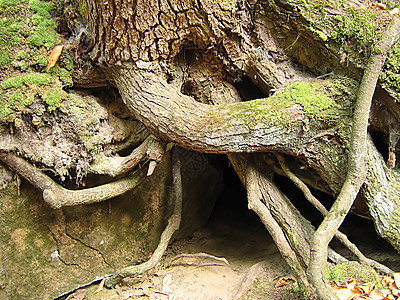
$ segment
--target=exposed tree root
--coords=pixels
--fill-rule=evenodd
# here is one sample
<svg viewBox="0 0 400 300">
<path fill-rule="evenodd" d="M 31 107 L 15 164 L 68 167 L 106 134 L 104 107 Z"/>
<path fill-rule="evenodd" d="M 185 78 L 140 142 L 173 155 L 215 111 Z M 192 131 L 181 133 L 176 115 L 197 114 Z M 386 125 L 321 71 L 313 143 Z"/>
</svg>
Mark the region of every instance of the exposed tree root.
<svg viewBox="0 0 400 300">
<path fill-rule="evenodd" d="M 226 258 L 222 257 L 222 258 L 214 256 L 209 254 L 203 253 L 197 253 L 193 254 L 182 254 L 175 256 L 172 260 L 172 264 L 171 262 L 170 266 L 177 265 L 182 258 L 208 258 L 214 260 L 219 261 L 223 263 L 228 266 L 230 266 L 230 265 Z M 187 263 L 187 262 L 183 264 L 190 265 L 194 265 L 191 263 Z"/>
<path fill-rule="evenodd" d="M 257 277 L 263 270 L 263 265 L 266 263 L 263 261 L 253 265 L 243 277 L 239 285 L 238 286 L 237 290 L 233 299 L 238 299 L 242 297 L 246 292 L 250 290 L 253 284 L 253 283 Z"/>
<path fill-rule="evenodd" d="M 328 212 L 327 210 L 320 202 L 317 198 L 313 196 L 307 185 L 294 174 L 287 165 L 283 155 L 276 153 L 276 156 L 279 162 L 282 169 L 286 175 L 303 193 L 307 200 L 315 206 L 320 212 L 324 216 L 326 216 Z M 335 232 L 335 237 L 345 246 L 352 252 L 353 252 L 361 263 L 368 265 L 372 267 L 377 271 L 381 273 L 388 274 L 392 274 L 393 272 L 391 269 L 375 261 L 364 256 L 362 252 L 358 248 L 358 247 L 349 240 L 346 235 L 339 231 Z"/>
<path fill-rule="evenodd" d="M 337 299 L 336 295 L 327 283 L 325 274 L 327 257 L 327 251 L 328 245 L 350 209 L 355 198 L 366 177 L 367 169 L 365 159 L 368 121 L 371 104 L 377 81 L 387 53 L 394 43 L 398 40 L 400 33 L 400 18 L 394 17 L 390 25 L 383 35 L 382 39 L 375 48 L 376 53 L 371 56 L 360 85 L 354 110 L 352 131 L 349 155 L 348 158 L 348 169 L 346 179 L 334 204 L 317 230 L 314 235 L 311 249 L 310 262 L 307 272 L 308 278 L 316 290 L 319 299 Z"/>
<path fill-rule="evenodd" d="M 141 274 L 149 270 L 157 265 L 168 246 L 171 239 L 176 230 L 178 230 L 181 222 L 182 204 L 182 191 L 181 168 L 181 163 L 177 157 L 177 152 L 174 150 L 173 159 L 172 170 L 174 191 L 175 195 L 175 203 L 173 213 L 169 219 L 168 224 L 162 233 L 160 239 L 160 241 L 151 258 L 147 261 L 141 264 L 127 267 L 117 271 L 106 279 L 105 286 L 109 288 L 113 287 L 125 277 Z"/>
<path fill-rule="evenodd" d="M 92 171 L 98 174 L 104 174 L 114 176 L 124 174 L 130 171 L 138 165 L 141 161 L 147 157 L 150 161 L 147 175 L 150 176 L 153 172 L 155 167 L 161 160 L 164 154 L 166 149 L 166 145 L 154 137 L 155 136 L 150 135 L 142 144 L 133 150 L 130 155 L 124 157 L 116 156 L 112 157 L 104 156 L 91 166 Z"/>
<path fill-rule="evenodd" d="M 306 290 L 310 287 L 306 274 L 304 264 L 300 261 L 285 237 L 283 230 L 271 214 L 271 213 L 267 206 L 262 202 L 264 198 L 260 191 L 263 190 L 258 186 L 255 170 L 253 166 L 250 163 L 247 167 L 246 176 L 246 185 L 249 209 L 254 210 L 270 233 L 280 252 L 291 268 L 296 277 L 298 284 Z"/>
<path fill-rule="evenodd" d="M 141 168 L 130 175 L 120 180 L 99 186 L 80 190 L 69 190 L 61 186 L 55 182 L 48 176 L 38 169 L 23 159 L 12 153 L 0 151 L 0 160 L 43 192 L 43 199 L 52 207 L 56 209 L 63 207 L 95 203 L 110 199 L 131 190 L 140 184 L 146 177 L 145 168 Z"/>
</svg>

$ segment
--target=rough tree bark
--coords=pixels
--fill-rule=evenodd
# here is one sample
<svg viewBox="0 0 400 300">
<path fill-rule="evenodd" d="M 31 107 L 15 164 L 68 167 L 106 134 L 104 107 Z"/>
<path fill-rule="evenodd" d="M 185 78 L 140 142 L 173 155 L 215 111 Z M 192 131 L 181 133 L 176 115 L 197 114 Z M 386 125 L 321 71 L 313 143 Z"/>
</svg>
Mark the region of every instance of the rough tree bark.
<svg viewBox="0 0 400 300">
<path fill-rule="evenodd" d="M 400 36 L 400 18 L 395 17 L 385 32 L 381 40 L 376 47 L 377 53 L 372 55 L 370 59 L 359 87 L 353 115 L 352 133 L 349 154 L 347 175 L 340 192 L 334 204 L 315 233 L 313 238 L 309 268 L 308 269 L 308 276 L 316 289 L 319 298 L 324 299 L 335 299 L 337 298 L 326 282 L 326 271 L 327 247 L 330 241 L 340 226 L 351 207 L 365 179 L 367 172 L 367 167 L 365 159 L 366 150 L 369 113 L 377 82 L 388 52 L 398 40 Z"/>
<path fill-rule="evenodd" d="M 278 152 L 292 158 L 292 171 L 305 183 L 341 199 L 344 195 L 342 185 L 353 179 L 350 174 L 346 179 L 346 165 L 355 166 L 349 174 L 359 173 L 360 163 L 354 163 L 354 145 L 360 142 L 360 149 L 367 145 L 366 159 L 369 163 L 366 178 L 361 176 L 358 185 L 364 184 L 360 192 L 367 202 L 380 234 L 400 251 L 400 238 L 393 233 L 400 228 L 399 199 L 389 191 L 400 188 L 397 171 L 387 169 L 381 156 L 365 133 L 369 106 L 365 105 L 360 117 L 356 105 L 354 120 L 362 119 L 362 135 L 351 137 L 349 123 L 351 119 L 355 92 L 369 49 L 359 49 L 366 46 L 350 34 L 343 36 L 333 28 L 347 25 L 344 20 L 358 10 L 362 14 L 370 8 L 362 1 L 350 1 L 339 4 L 329 2 L 308 4 L 303 1 L 278 1 L 146 0 L 78 0 L 72 3 L 77 6 L 82 17 L 81 24 L 70 22 L 71 32 L 77 33 L 72 46 L 80 45 L 79 53 L 105 74 L 107 78 L 118 90 L 122 100 L 134 118 L 144 125 L 151 135 L 127 157 L 109 156 L 92 163 L 91 170 L 98 174 L 121 175 L 131 170 L 143 159 L 150 159 L 149 175 L 166 150 L 167 143 L 200 152 L 227 154 L 247 190 L 250 209 L 257 212 L 302 286 L 309 290 L 310 281 L 320 296 L 330 293 L 317 281 L 323 281 L 323 269 L 327 258 L 328 244 L 350 207 L 349 201 L 339 209 L 340 217 L 330 213 L 317 232 L 273 182 L 273 172 L 289 173 L 271 156 L 265 152 Z M 55 208 L 103 200 L 114 195 L 95 196 L 98 191 L 109 190 L 107 186 L 76 192 L 61 189 L 44 174 L 14 155 L 1 151 L 0 159 L 43 191 L 45 200 Z M 120 193 L 137 185 L 128 177 L 110 184 Z M 111 287 L 118 279 L 138 271 L 136 266 L 118 271 L 109 283 Z M 396 124 L 400 121 L 397 104 L 386 109 Z M 380 15 L 376 22 L 383 28 L 375 28 L 376 34 L 388 24 L 388 15 Z M 318 238 L 326 225 L 333 230 L 330 234 L 326 234 L 317 247 Z M 351 181 L 351 201 L 356 195 L 359 188 Z M 342 259 L 330 250 L 328 257 L 332 260 Z M 393 124 L 380 125 L 385 134 Z M 86 79 L 76 78 L 79 85 L 84 87 Z M 383 207 L 388 204 L 395 209 L 388 213 Z M 140 180 L 144 175 L 143 169 L 137 172 Z M 316 265 L 323 267 L 316 276 Z M 338 35 L 345 41 L 338 45 Z M 346 148 L 351 139 L 350 153 Z M 339 221 L 332 226 L 331 218 Z M 382 183 L 376 184 L 377 178 L 382 179 Z M 316 25 L 319 20 L 324 26 Z M 390 49 L 382 49 L 383 54 Z"/>
<path fill-rule="evenodd" d="M 122 99 L 137 119 L 141 121 L 150 132 L 166 142 L 173 142 L 180 146 L 198 151 L 216 153 L 281 151 L 298 156 L 299 147 L 320 134 L 324 136 L 327 130 L 312 118 L 304 131 L 304 124 L 308 119 L 304 108 L 298 107 L 296 100 L 284 108 L 288 114 L 280 117 L 286 119 L 286 123 L 277 124 L 275 119 L 277 108 L 271 106 L 272 97 L 247 103 L 240 102 L 230 104 L 231 100 L 225 99 L 229 103 L 212 106 L 195 101 L 194 97 L 182 93 L 185 89 L 177 89 L 174 74 L 169 74 L 162 63 L 171 64 L 183 47 L 191 43 L 200 50 L 207 48 L 215 50 L 220 43 L 228 54 L 227 58 L 235 62 L 230 66 L 238 67 L 237 60 L 242 63 L 240 70 L 245 71 L 257 83 L 257 74 L 261 74 L 262 84 L 258 84 L 261 89 L 268 87 L 280 88 L 282 84 L 277 80 L 271 80 L 260 66 L 251 62 L 254 57 L 238 57 L 232 54 L 232 39 L 228 36 L 224 36 L 222 28 L 226 29 L 225 22 L 234 27 L 232 33 L 236 34 L 236 41 L 240 46 L 254 51 L 256 47 L 246 36 L 246 26 L 241 26 L 231 18 L 234 7 L 224 7 L 225 3 L 218 7 L 206 1 L 200 1 L 195 3 L 153 2 L 146 7 L 140 2 L 135 3 L 134 9 L 128 14 L 119 16 L 118 11 L 128 11 L 124 5 L 117 2 L 112 5 L 95 2 L 86 2 L 86 6 L 91 10 L 89 26 L 95 37 L 92 58 L 109 65 L 103 69 L 113 79 L 121 94 Z M 298 279 L 306 285 L 305 277 L 299 269 L 301 264 L 293 255 L 289 255 L 284 242 L 279 242 L 280 248 L 289 263 L 298 273 Z M 365 126 L 370 104 L 360 115 L 356 107 L 354 120 L 362 119 Z M 128 48 L 121 42 L 110 47 L 110 41 L 116 38 L 138 48 Z M 354 198 L 364 180 L 362 176 L 355 188 L 351 185 L 352 194 Z M 321 243 L 326 247 L 337 228 L 333 228 L 332 235 L 328 235 Z M 357 136 L 351 139 L 352 145 L 360 143 L 366 138 Z M 238 4 L 236 16 L 247 13 L 246 9 Z M 277 232 L 272 225 L 273 219 L 267 216 L 270 233 Z M 303 249 L 296 249 L 292 242 L 292 247 L 301 256 L 310 251 Z M 322 292 L 323 286 L 313 282 L 320 295 L 330 292 Z M 359 164 L 356 164 L 353 174 L 360 174 Z M 171 27 L 178 29 L 177 34 L 168 32 Z M 315 268 L 316 257 L 312 251 L 312 261 Z M 311 270 L 309 279 L 318 278 Z M 251 201 L 251 207 L 258 207 L 257 202 Z M 320 249 L 316 249 L 316 256 L 321 258 Z M 302 259 L 303 265 L 308 265 L 308 259 Z M 360 129 L 354 128 L 353 134 L 358 133 Z M 253 193 L 249 193 L 249 200 L 254 198 Z M 259 215 L 263 215 L 260 209 L 255 209 Z M 346 213 L 337 222 L 339 226 Z M 208 30 L 201 26 L 209 23 Z M 218 103 L 218 99 L 211 99 L 212 103 Z M 322 260 L 326 261 L 326 256 L 323 252 Z M 292 69 L 293 79 L 297 73 Z M 255 184 L 245 183 L 249 188 Z M 314 241 L 318 240 L 321 228 Z M 310 242 L 298 243 L 305 246 Z M 327 221 L 333 215 L 328 214 Z M 166 13 L 165 8 L 172 8 Z M 359 91 L 364 92 L 363 85 Z M 352 155 L 349 161 L 352 166 Z M 189 84 L 182 81 L 183 86 Z M 323 128 L 325 132 L 317 132 Z M 347 205 L 346 212 L 351 208 Z M 343 192 L 347 186 L 346 180 Z"/>
</svg>

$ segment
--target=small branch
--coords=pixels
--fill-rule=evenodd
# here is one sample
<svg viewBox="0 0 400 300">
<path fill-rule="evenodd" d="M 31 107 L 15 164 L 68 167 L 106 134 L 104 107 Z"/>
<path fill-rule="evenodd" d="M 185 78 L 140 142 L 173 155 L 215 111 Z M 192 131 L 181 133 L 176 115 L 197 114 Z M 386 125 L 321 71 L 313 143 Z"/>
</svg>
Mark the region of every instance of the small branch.
<svg viewBox="0 0 400 300">
<path fill-rule="evenodd" d="M 157 164 L 161 161 L 164 154 L 166 150 L 166 144 L 155 138 L 155 137 L 151 135 L 143 141 L 141 145 L 134 149 L 131 154 L 125 157 L 116 156 L 112 157 L 103 156 L 91 165 L 91 171 L 98 174 L 102 174 L 114 176 L 124 174 L 130 171 L 136 167 L 141 161 L 147 157 L 150 160 L 148 176 L 152 174 Z"/>
<path fill-rule="evenodd" d="M 173 158 L 173 165 L 172 169 L 174 190 L 175 194 L 175 204 L 173 213 L 169 219 L 168 224 L 161 235 L 159 243 L 151 258 L 147 261 L 141 264 L 124 268 L 116 272 L 106 280 L 105 286 L 109 288 L 113 287 L 125 277 L 141 274 L 155 267 L 160 260 L 166 249 L 173 235 L 179 228 L 181 220 L 182 206 L 182 196 L 181 162 L 177 159 L 177 151 L 174 151 Z"/>
<path fill-rule="evenodd" d="M 275 153 L 276 156 L 283 171 L 290 180 L 301 190 L 308 201 L 316 207 L 321 214 L 325 217 L 328 213 L 327 209 L 323 206 L 317 198 L 313 196 L 307 185 L 294 174 L 287 165 L 284 156 L 278 153 Z M 375 261 L 364 256 L 357 246 L 350 241 L 347 236 L 339 231 L 335 232 L 335 237 L 345 246 L 352 252 L 356 255 L 359 261 L 364 264 L 368 265 L 372 267 L 380 273 L 391 274 L 394 272 L 391 269 Z"/>
<path fill-rule="evenodd" d="M 367 168 L 364 159 L 366 151 L 367 130 L 370 107 L 376 84 L 386 57 L 387 53 L 395 42 L 399 39 L 400 33 L 400 18 L 393 17 L 392 22 L 384 33 L 381 41 L 376 45 L 375 52 L 370 58 L 360 85 L 354 110 L 352 131 L 349 155 L 347 176 L 339 194 L 335 202 L 314 235 L 311 250 L 309 267 L 307 271 L 308 278 L 317 292 L 319 299 L 337 299 L 336 295 L 326 282 L 326 273 L 327 249 L 329 243 L 349 211 L 360 188 L 365 179 Z"/>
<path fill-rule="evenodd" d="M 0 151 L 0 160 L 43 192 L 43 199 L 52 207 L 56 209 L 67 206 L 71 206 L 95 203 L 110 199 L 131 190 L 140 184 L 145 178 L 144 168 L 139 169 L 131 175 L 117 181 L 92 188 L 80 190 L 69 190 L 56 183 L 49 177 L 41 171 L 23 159 L 9 152 Z"/>
</svg>

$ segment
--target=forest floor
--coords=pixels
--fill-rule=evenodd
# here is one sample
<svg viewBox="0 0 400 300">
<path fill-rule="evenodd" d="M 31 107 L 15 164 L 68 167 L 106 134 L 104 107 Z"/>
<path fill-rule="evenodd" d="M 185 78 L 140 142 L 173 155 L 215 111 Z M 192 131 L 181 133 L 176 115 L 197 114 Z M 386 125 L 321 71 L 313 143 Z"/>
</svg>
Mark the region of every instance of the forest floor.
<svg viewBox="0 0 400 300">
<path fill-rule="evenodd" d="M 211 221 L 205 229 L 197 232 L 190 238 L 179 240 L 170 245 L 159 267 L 143 277 L 135 279 L 129 278 L 114 290 L 104 290 L 95 294 L 97 285 L 91 286 L 80 292 L 81 296 L 77 293 L 67 300 L 76 299 L 105 299 L 186 299 L 200 300 L 217 299 L 300 299 L 296 284 L 291 275 L 289 268 L 279 253 L 272 239 L 260 222 L 251 216 L 249 211 L 248 215 L 231 215 L 221 216 Z M 400 271 L 400 256 L 387 243 L 370 232 L 374 228 L 371 222 L 357 218 L 348 222 L 344 229 L 352 239 L 358 240 L 360 249 L 369 257 L 384 263 L 396 271 Z M 332 244 L 336 249 L 348 258 L 350 254 L 337 244 Z M 197 255 L 202 252 L 208 255 Z"/>
</svg>

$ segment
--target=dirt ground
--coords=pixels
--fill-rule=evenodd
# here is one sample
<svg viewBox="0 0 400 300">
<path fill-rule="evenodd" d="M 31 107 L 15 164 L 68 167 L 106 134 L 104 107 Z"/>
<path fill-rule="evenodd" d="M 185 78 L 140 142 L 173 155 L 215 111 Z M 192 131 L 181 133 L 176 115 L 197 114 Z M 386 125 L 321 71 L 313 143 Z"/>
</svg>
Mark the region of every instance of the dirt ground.
<svg viewBox="0 0 400 300">
<path fill-rule="evenodd" d="M 273 241 L 261 223 L 256 221 L 250 214 L 248 216 L 241 214 L 239 220 L 236 215 L 219 216 L 218 221 L 211 221 L 205 229 L 197 232 L 191 238 L 175 241 L 168 249 L 160 266 L 149 274 L 138 279 L 128 278 L 114 290 L 104 290 L 95 294 L 98 284 L 86 288 L 71 295 L 68 300 L 75 299 L 161 299 L 183 299 L 203 300 L 226 299 L 298 299 L 299 295 L 296 291 L 296 285 L 291 276 L 289 268 L 280 255 Z M 360 246 L 370 257 L 385 263 L 396 270 L 400 270 L 400 257 L 387 243 L 373 235 L 364 233 L 373 225 L 368 222 L 362 220 L 350 221 L 345 229 L 353 238 L 362 237 Z M 338 245 L 333 245 L 346 256 L 350 255 Z M 276 287 L 281 282 L 285 284 L 281 287 Z M 354 226 L 356 221 L 360 226 Z"/>
<path fill-rule="evenodd" d="M 230 184 L 217 203 L 209 222 L 205 228 L 194 233 L 191 237 L 173 242 L 168 248 L 159 266 L 154 270 L 141 278 L 129 278 L 124 280 L 122 284 L 115 289 L 111 290 L 103 289 L 100 293 L 95 293 L 98 284 L 90 286 L 70 297 L 68 300 L 81 300 L 85 299 L 94 300 L 149 299 L 170 300 L 228 300 L 232 299 L 251 300 L 255 299 L 278 300 L 300 299 L 295 282 L 286 263 L 281 256 L 275 244 L 256 214 L 247 209 L 246 193 L 238 179 L 228 173 L 226 179 Z M 360 249 L 367 256 L 387 265 L 395 271 L 400 271 L 400 255 L 385 241 L 376 234 L 372 222 L 359 217 L 349 216 L 341 229 Z M 331 246 L 342 255 L 349 259 L 354 259 L 351 254 L 337 242 L 332 242 Z"/>
<path fill-rule="evenodd" d="M 236 220 L 230 216 L 228 222 L 219 222 L 211 223 L 203 230 L 194 233 L 193 237 L 176 241 L 169 247 L 161 265 L 151 273 L 139 279 L 127 279 L 114 290 L 104 290 L 98 293 L 94 294 L 97 284 L 84 289 L 80 294 L 71 295 L 68 300 L 75 299 L 188 299 L 290 299 L 283 296 L 289 290 L 294 288 L 294 282 L 290 277 L 289 269 L 279 253 L 271 238 L 261 223 L 247 222 L 243 220 Z M 274 287 L 280 277 L 289 278 L 286 286 L 279 288 Z M 193 254 L 190 256 L 176 257 L 187 254 Z"/>
</svg>

